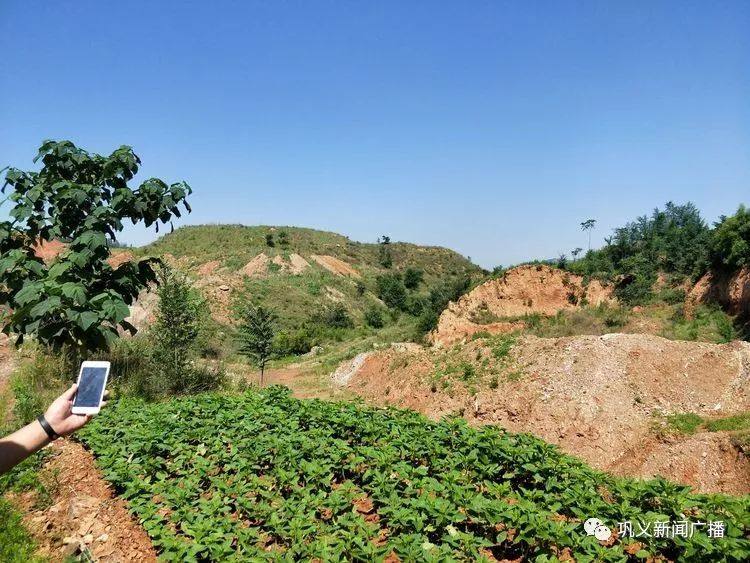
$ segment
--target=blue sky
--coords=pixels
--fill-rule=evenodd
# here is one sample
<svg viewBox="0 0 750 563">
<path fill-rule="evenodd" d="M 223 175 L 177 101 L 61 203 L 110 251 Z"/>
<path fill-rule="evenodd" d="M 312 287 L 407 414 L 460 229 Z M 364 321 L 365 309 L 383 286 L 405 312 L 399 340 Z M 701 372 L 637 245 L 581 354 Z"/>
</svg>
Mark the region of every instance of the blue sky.
<svg viewBox="0 0 750 563">
<path fill-rule="evenodd" d="M 27 168 L 43 138 L 67 138 L 92 151 L 109 152 L 121 144 L 131 144 L 144 162 L 141 176 L 187 181 L 194 187 L 193 214 L 181 223 L 229 222 L 307 226 L 340 232 L 356 240 L 373 241 L 384 232 L 396 240 L 449 246 L 486 267 L 540 257 L 552 257 L 587 243 L 578 223 L 590 217 L 599 219 L 593 238 L 597 245 L 615 227 L 670 200 L 695 202 L 710 222 L 750 200 L 750 2 L 442 2 L 428 1 L 142 2 L 0 1 L 0 163 Z M 129 229 L 123 239 L 141 244 L 156 237 L 153 230 Z"/>
</svg>

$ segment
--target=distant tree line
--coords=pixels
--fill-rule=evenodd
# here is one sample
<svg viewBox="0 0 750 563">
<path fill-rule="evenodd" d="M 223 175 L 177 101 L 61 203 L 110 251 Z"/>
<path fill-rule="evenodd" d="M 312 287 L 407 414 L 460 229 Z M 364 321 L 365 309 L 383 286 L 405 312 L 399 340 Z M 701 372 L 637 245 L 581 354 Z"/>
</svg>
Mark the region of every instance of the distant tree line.
<svg viewBox="0 0 750 563">
<path fill-rule="evenodd" d="M 672 276 L 675 281 L 685 279 L 695 280 L 710 269 L 732 271 L 745 266 L 750 266 L 750 211 L 741 205 L 736 214 L 730 217 L 722 216 L 712 229 L 705 221 L 696 206 L 691 203 L 680 205 L 668 202 L 663 209 L 655 209 L 650 216 L 645 215 L 614 230 L 612 236 L 605 239 L 606 245 L 598 250 L 590 250 L 581 259 L 569 262 L 562 255 L 557 265 L 581 275 L 594 277 L 616 283 L 616 295 L 623 301 L 634 304 L 647 300 L 659 272 Z"/>
</svg>

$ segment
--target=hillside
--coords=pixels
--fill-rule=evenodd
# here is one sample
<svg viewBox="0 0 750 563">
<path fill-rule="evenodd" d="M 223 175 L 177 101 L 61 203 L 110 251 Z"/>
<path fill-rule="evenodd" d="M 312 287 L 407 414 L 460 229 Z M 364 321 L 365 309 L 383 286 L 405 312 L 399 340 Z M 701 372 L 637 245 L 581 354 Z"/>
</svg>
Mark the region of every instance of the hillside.
<svg viewBox="0 0 750 563">
<path fill-rule="evenodd" d="M 149 245 L 130 251 L 136 256 L 162 256 L 190 275 L 209 301 L 213 316 L 220 324 L 232 324 L 236 309 L 246 302 L 270 307 L 277 313 L 281 330 L 291 353 L 303 352 L 322 338 L 308 338 L 310 332 L 321 333 L 331 328 L 362 329 L 365 324 L 364 315 L 369 308 L 378 310 L 385 325 L 403 336 L 413 332 L 415 320 L 427 301 L 431 289 L 458 280 L 480 278 L 481 269 L 459 254 L 448 249 L 396 242 L 385 245 L 353 241 L 339 234 L 297 227 L 217 225 L 183 227 Z M 409 306 L 418 308 L 403 315 L 391 315 L 379 297 L 378 276 L 404 275 L 408 268 L 422 272 L 422 281 L 405 295 Z M 326 316 L 327 310 L 336 305 L 341 306 L 352 321 L 340 320 L 339 326 L 311 329 L 311 319 Z M 382 265 L 384 251 L 393 263 L 387 268 Z"/>
<path fill-rule="evenodd" d="M 136 250 L 136 255 L 172 255 L 182 259 L 183 264 L 196 269 L 202 265 L 211 262 L 218 262 L 217 267 L 232 272 L 237 272 L 262 252 L 270 258 L 277 256 L 287 258 L 292 252 L 301 255 L 309 262 L 311 256 L 332 256 L 352 266 L 366 279 L 385 270 L 379 263 L 380 244 L 358 242 L 336 233 L 297 227 L 224 225 L 203 225 L 182 227 L 150 244 Z M 420 268 L 425 272 L 425 280 L 428 284 L 438 277 L 478 272 L 480 268 L 454 251 L 441 247 L 421 246 L 409 243 L 393 242 L 388 245 L 393 259 L 393 268 L 397 270 L 410 266 Z M 266 238 L 269 234 L 273 236 L 273 247 L 267 244 Z M 286 232 L 287 244 L 280 242 L 280 234 Z"/>
</svg>

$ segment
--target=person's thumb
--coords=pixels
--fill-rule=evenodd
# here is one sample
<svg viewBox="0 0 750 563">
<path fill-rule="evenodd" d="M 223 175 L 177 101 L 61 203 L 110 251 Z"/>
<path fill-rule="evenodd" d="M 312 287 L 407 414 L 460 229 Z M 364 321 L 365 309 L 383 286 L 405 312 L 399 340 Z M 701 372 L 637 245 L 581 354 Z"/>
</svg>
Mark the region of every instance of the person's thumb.
<svg viewBox="0 0 750 563">
<path fill-rule="evenodd" d="M 77 384 L 73 384 L 68 390 L 63 393 L 62 397 L 67 400 L 72 400 L 74 395 L 77 390 L 78 386 Z"/>
</svg>

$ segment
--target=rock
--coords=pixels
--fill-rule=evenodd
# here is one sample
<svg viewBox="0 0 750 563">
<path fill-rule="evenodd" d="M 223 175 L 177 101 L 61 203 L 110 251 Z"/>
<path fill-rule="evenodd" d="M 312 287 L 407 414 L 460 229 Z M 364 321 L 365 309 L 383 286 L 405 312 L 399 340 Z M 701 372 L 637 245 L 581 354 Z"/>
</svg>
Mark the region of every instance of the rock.
<svg viewBox="0 0 750 563">
<path fill-rule="evenodd" d="M 363 366 L 369 356 L 372 355 L 372 352 L 364 352 L 359 354 L 351 360 L 345 361 L 331 374 L 332 383 L 337 386 L 346 386 L 349 381 Z"/>
<path fill-rule="evenodd" d="M 221 285 L 217 288 L 221 291 L 225 292 L 230 290 L 230 287 L 227 285 Z"/>
<path fill-rule="evenodd" d="M 102 533 L 97 539 L 95 540 L 102 543 L 108 541 L 109 537 L 109 535 L 105 533 Z"/>
<path fill-rule="evenodd" d="M 313 357 L 318 355 L 324 351 L 322 350 L 324 350 L 322 346 L 316 345 L 317 346 L 313 346 L 310 350 L 305 356 L 309 357 Z"/>
<path fill-rule="evenodd" d="M 73 557 L 77 555 L 82 551 L 80 542 L 76 541 L 65 546 L 63 550 L 63 555 L 65 560 Z"/>
<path fill-rule="evenodd" d="M 83 541 L 85 544 L 89 544 L 93 543 L 94 539 L 93 535 L 91 534 L 87 534 L 83 537 Z"/>
<path fill-rule="evenodd" d="M 64 537 L 62 541 L 63 544 L 66 545 L 79 542 L 78 541 L 78 539 L 74 537 L 70 536 L 66 537 Z"/>
</svg>

